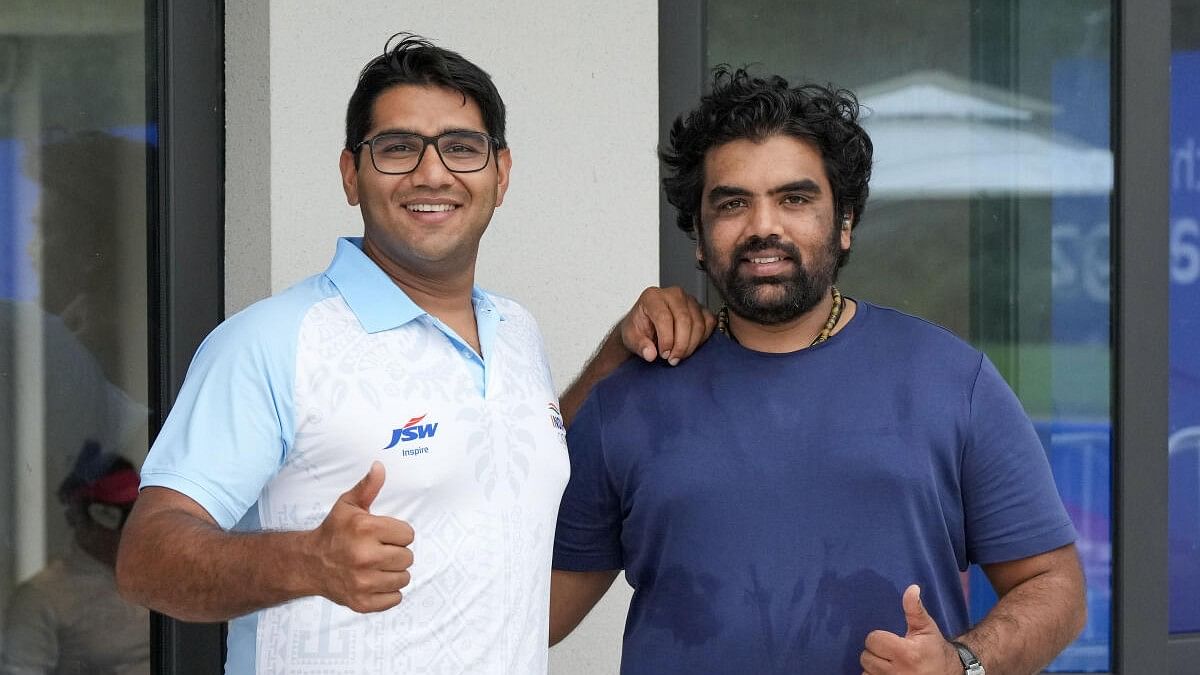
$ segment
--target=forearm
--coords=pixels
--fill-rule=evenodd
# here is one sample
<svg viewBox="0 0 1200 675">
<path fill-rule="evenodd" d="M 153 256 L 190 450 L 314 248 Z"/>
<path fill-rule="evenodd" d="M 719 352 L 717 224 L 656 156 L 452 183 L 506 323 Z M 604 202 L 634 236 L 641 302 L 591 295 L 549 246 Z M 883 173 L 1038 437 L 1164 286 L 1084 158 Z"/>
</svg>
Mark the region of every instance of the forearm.
<svg viewBox="0 0 1200 675">
<path fill-rule="evenodd" d="M 611 330 L 575 380 L 560 397 L 560 408 L 565 424 L 569 427 L 573 419 L 594 386 L 628 359 L 632 355 L 622 342 L 618 326 Z"/>
<path fill-rule="evenodd" d="M 127 600 L 182 620 L 201 622 L 222 621 L 303 596 L 318 594 L 318 590 L 305 572 L 309 532 L 231 533 L 184 512 L 172 511 L 156 513 L 125 531 L 116 571 L 119 590 Z"/>
<path fill-rule="evenodd" d="M 970 631 L 957 639 L 970 647 L 977 655 L 989 675 L 1023 675 L 1040 672 L 1082 631 L 1086 618 L 1086 605 L 1082 575 L 1076 570 L 1056 570 L 1036 576 L 1021 583 L 1002 596 L 993 609 Z"/>
<path fill-rule="evenodd" d="M 574 630 L 607 591 L 620 571 L 570 572 L 556 569 L 552 571 L 551 582 L 550 625 L 549 636 L 550 646 L 554 646 Z"/>
</svg>

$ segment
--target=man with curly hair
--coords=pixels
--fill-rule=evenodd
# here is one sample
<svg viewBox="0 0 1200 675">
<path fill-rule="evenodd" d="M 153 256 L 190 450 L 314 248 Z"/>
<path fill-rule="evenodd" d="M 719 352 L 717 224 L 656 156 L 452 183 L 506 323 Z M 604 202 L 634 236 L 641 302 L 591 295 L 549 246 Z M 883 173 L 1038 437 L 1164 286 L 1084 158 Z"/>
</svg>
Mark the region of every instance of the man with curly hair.
<svg viewBox="0 0 1200 675">
<path fill-rule="evenodd" d="M 1084 583 L 1074 544 L 1076 534 L 1057 493 L 1041 443 L 1015 395 L 984 355 L 949 332 L 918 318 L 842 295 L 835 286 L 867 199 L 873 151 L 852 93 L 719 68 L 711 91 L 693 112 L 676 120 L 662 158 L 669 170 L 664 185 L 682 228 L 697 240 L 696 257 L 725 302 L 718 333 L 676 369 L 632 361 L 595 387 L 568 431 L 572 474 L 559 511 L 551 599 L 551 641 L 561 639 L 582 619 L 623 568 L 634 591 L 624 637 L 622 673 L 1030 673 L 1043 667 L 1079 633 L 1085 620 Z M 960 575 L 971 564 L 981 565 L 1000 598 L 992 612 L 971 626 Z"/>
</svg>

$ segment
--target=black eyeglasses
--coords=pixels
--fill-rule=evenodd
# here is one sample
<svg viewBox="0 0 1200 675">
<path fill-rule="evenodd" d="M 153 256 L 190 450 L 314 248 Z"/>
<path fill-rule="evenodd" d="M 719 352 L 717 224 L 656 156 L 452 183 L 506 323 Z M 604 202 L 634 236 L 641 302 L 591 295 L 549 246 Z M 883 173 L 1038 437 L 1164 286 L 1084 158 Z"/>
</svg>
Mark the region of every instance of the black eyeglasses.
<svg viewBox="0 0 1200 675">
<path fill-rule="evenodd" d="M 419 166 L 428 145 L 432 144 L 447 170 L 457 173 L 468 173 L 480 171 L 487 166 L 495 140 L 487 134 L 467 131 L 452 131 L 433 137 L 407 133 L 383 133 L 364 140 L 353 147 L 355 153 L 364 145 L 368 145 L 373 166 L 381 173 L 396 175 L 410 173 Z"/>
</svg>

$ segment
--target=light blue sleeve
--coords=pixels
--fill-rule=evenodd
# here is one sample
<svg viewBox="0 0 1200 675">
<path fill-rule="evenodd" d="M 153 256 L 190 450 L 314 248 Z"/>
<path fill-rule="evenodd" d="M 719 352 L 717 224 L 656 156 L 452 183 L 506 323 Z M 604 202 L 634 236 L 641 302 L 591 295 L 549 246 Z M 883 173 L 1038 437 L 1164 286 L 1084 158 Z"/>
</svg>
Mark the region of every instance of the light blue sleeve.
<svg viewBox="0 0 1200 675">
<path fill-rule="evenodd" d="M 294 435 L 294 380 L 298 333 L 303 319 L 312 305 L 335 292 L 323 274 L 310 278 L 276 296 L 260 301 L 221 324 L 205 339 L 192 360 L 181 391 L 141 470 L 141 487 L 161 486 L 183 493 L 203 506 L 220 526 L 227 529 L 235 525 L 257 500 L 263 487 L 277 471 L 291 447 Z"/>
</svg>

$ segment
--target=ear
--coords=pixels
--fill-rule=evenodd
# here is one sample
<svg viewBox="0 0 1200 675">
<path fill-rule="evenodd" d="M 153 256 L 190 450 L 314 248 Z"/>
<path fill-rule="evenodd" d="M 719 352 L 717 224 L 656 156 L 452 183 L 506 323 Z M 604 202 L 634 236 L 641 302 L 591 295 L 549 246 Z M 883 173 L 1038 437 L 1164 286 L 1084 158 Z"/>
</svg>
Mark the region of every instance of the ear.
<svg viewBox="0 0 1200 675">
<path fill-rule="evenodd" d="M 693 216 L 693 231 L 695 234 L 695 256 L 698 264 L 702 267 L 704 263 L 703 243 L 703 234 L 700 220 L 698 216 Z"/>
<path fill-rule="evenodd" d="M 508 187 L 512 161 L 511 152 L 510 148 L 506 148 L 496 152 L 497 178 L 497 194 L 495 206 L 498 207 L 502 205 Z"/>
<path fill-rule="evenodd" d="M 357 156 L 349 150 L 343 149 L 340 156 L 339 163 L 339 167 L 341 174 L 343 187 L 348 204 L 352 206 L 358 206 L 359 201 L 357 185 L 358 173 L 356 164 Z"/>
<path fill-rule="evenodd" d="M 87 513 L 90 519 L 98 526 L 106 530 L 114 531 L 120 529 L 123 523 L 123 519 L 124 513 L 121 507 L 97 502 L 92 502 L 87 507 Z"/>
<path fill-rule="evenodd" d="M 839 233 L 841 250 L 846 251 L 850 249 L 852 241 L 853 213 L 847 213 L 840 223 Z"/>
</svg>

